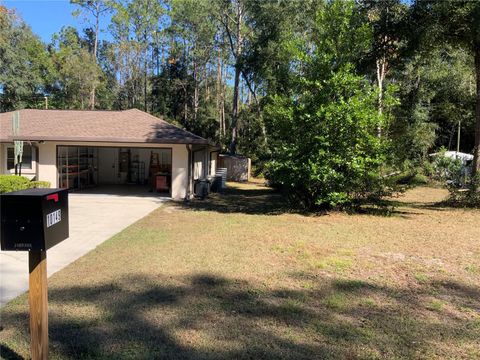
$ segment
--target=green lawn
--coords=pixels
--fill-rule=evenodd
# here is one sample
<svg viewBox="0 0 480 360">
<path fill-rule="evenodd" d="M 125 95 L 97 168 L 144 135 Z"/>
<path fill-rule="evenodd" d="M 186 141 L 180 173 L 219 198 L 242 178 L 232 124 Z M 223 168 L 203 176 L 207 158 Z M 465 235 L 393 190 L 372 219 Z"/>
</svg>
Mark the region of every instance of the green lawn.
<svg viewBox="0 0 480 360">
<path fill-rule="evenodd" d="M 50 347 L 51 359 L 315 359 L 480 358 L 480 211 L 442 208 L 434 204 L 446 196 L 442 189 L 418 188 L 391 202 L 398 205 L 392 212 L 370 210 L 362 214 L 331 213 L 326 215 L 308 216 L 287 211 L 280 196 L 258 184 L 232 185 L 232 189 L 224 195 L 186 205 L 173 203 L 164 206 L 117 235 L 49 279 Z M 2 329 L 0 336 L 3 356 L 8 359 L 27 358 L 29 352 L 27 296 L 23 294 L 1 310 Z"/>
</svg>

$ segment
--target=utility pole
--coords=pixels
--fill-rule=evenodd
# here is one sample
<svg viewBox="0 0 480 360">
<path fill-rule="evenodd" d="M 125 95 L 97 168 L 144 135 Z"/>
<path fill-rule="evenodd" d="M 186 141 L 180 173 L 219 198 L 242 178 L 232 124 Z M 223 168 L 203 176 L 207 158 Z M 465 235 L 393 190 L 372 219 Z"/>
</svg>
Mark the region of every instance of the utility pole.
<svg viewBox="0 0 480 360">
<path fill-rule="evenodd" d="M 14 140 L 14 159 L 15 175 L 21 176 L 21 172 L 23 152 L 23 141 Z M 20 114 L 18 110 L 12 115 L 12 133 L 14 137 L 20 136 Z"/>
<path fill-rule="evenodd" d="M 461 133 L 460 135 L 461 127 L 461 120 L 458 121 L 457 139 L 457 151 L 456 149 L 457 155 L 456 153 L 458 159 L 458 154 L 460 151 L 460 141 Z"/>
</svg>

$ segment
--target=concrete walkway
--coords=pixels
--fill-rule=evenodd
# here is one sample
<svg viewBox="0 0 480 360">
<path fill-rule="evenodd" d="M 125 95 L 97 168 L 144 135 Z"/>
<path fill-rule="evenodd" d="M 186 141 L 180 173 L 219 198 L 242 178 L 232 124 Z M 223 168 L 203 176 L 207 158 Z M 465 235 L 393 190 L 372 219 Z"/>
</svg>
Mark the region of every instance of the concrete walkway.
<svg viewBox="0 0 480 360">
<path fill-rule="evenodd" d="M 66 240 L 49 250 L 47 254 L 47 271 L 49 276 L 65 267 L 126 227 L 140 219 L 161 205 L 167 198 L 149 196 L 139 197 L 126 195 L 73 193 L 69 195 L 69 205 L 70 237 Z M 23 252 L 0 251 L 0 307 L 15 297 L 28 290 L 28 252 Z"/>
</svg>

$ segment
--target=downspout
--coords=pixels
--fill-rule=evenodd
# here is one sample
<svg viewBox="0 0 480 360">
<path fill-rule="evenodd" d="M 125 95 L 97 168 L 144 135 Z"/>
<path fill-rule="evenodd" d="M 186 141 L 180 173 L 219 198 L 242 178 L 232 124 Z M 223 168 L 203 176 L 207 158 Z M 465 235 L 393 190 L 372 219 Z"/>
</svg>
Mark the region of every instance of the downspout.
<svg viewBox="0 0 480 360">
<path fill-rule="evenodd" d="M 187 188 L 187 192 L 185 200 L 190 200 L 192 195 L 192 173 L 193 175 L 192 166 L 192 162 L 193 164 L 192 157 L 192 146 L 191 144 L 187 144 L 186 146 L 188 154 L 187 174 L 188 184 Z"/>
<path fill-rule="evenodd" d="M 209 161 L 208 144 L 204 149 L 204 161 L 205 165 L 204 170 L 204 179 L 207 179 L 209 175 L 209 165 L 210 167 Z"/>
<path fill-rule="evenodd" d="M 32 145 L 32 149 L 34 149 L 35 168 L 35 178 L 38 182 L 39 180 L 39 155 L 40 153 L 38 144 L 33 145 L 33 142 Z M 58 180 L 58 175 L 57 178 Z"/>
</svg>

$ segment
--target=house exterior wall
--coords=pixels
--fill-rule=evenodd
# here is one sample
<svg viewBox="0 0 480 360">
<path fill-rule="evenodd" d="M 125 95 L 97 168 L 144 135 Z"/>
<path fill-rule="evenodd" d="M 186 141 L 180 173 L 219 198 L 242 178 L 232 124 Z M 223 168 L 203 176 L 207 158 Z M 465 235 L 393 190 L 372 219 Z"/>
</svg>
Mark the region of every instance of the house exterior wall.
<svg viewBox="0 0 480 360">
<path fill-rule="evenodd" d="M 184 199 L 187 195 L 189 185 L 188 172 L 189 163 L 187 146 L 183 144 L 172 145 L 172 197 L 176 199 Z"/>
<path fill-rule="evenodd" d="M 37 143 L 38 149 L 37 157 L 38 161 L 38 180 L 49 181 L 52 187 L 58 187 L 57 152 L 57 146 L 87 146 L 98 147 L 151 148 L 172 148 L 172 198 L 177 199 L 182 199 L 187 196 L 188 182 L 188 152 L 186 144 L 153 144 L 147 143 L 143 144 L 121 143 L 80 142 L 46 142 L 42 143 Z M 0 144 L 0 173 L 9 173 L 6 169 L 6 148 L 7 144 Z M 36 163 L 32 165 L 31 175 L 35 177 L 35 172 L 37 165 Z M 26 172 L 21 173 L 26 175 Z"/>
<path fill-rule="evenodd" d="M 38 145 L 39 160 L 38 169 L 38 180 L 42 181 L 46 181 L 50 182 L 52 188 L 58 187 L 58 175 L 57 166 L 56 143 L 50 142 L 46 142 Z"/>
</svg>

